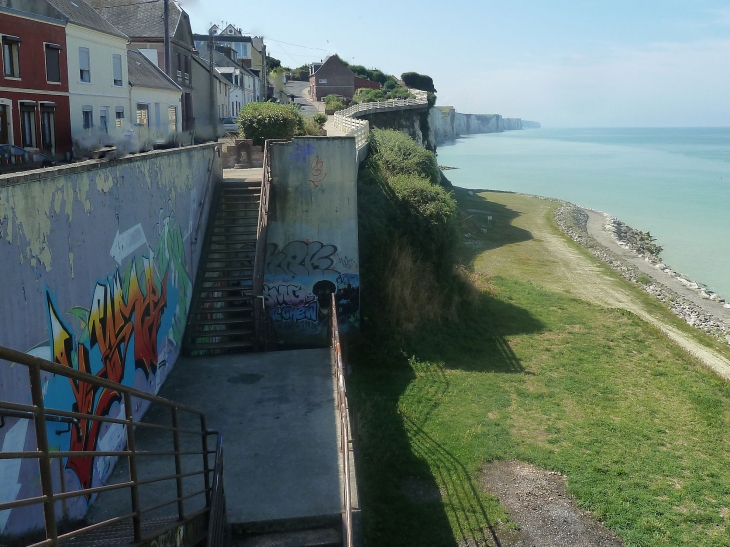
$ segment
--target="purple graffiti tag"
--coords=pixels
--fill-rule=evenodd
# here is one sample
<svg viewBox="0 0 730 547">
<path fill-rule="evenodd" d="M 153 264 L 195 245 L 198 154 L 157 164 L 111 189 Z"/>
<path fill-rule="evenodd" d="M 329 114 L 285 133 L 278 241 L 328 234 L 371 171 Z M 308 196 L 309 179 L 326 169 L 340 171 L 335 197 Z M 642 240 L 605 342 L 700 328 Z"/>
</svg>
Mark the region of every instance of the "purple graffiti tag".
<svg viewBox="0 0 730 547">
<path fill-rule="evenodd" d="M 294 149 L 294 151 L 289 154 L 289 159 L 296 162 L 301 163 L 306 163 L 307 157 L 313 153 L 314 149 L 312 145 L 308 144 L 307 145 L 297 144 Z"/>
<path fill-rule="evenodd" d="M 264 289 L 263 293 L 265 298 L 266 304 L 268 308 L 284 305 L 297 307 L 306 305 L 315 300 L 315 297 L 309 294 L 306 289 L 299 285 L 264 285 Z"/>
</svg>

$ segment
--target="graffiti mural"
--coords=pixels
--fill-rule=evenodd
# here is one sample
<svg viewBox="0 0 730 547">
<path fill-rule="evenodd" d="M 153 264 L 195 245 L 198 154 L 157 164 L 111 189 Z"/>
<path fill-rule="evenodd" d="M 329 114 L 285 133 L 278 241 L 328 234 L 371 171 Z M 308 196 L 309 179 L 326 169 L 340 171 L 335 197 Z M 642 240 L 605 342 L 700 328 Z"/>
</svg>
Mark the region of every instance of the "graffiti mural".
<svg viewBox="0 0 730 547">
<path fill-rule="evenodd" d="M 46 288 L 46 302 L 50 343 L 50 359 L 59 364 L 125 385 L 131 385 L 156 394 L 164 378 L 163 371 L 173 351 L 179 351 L 192 284 L 184 265 L 184 249 L 180 226 L 167 215 L 157 225 L 159 237 L 155 251 L 147 242 L 138 224 L 134 237 L 147 244 L 147 253 L 122 257 L 114 250 L 129 249 L 130 245 L 120 245 L 118 232 L 111 252 L 120 265 L 106 280 L 97 282 L 92 291 L 90 308 L 72 307 L 66 315 L 76 319 L 79 325 L 79 333 L 75 332 L 56 304 L 50 289 Z M 60 377 L 54 377 L 45 397 L 46 405 L 51 408 L 63 408 L 96 416 L 124 417 L 123 402 L 119 392 Z M 67 444 L 68 450 L 88 452 L 118 450 L 125 441 L 125 428 L 119 424 L 107 425 L 95 420 L 82 419 L 75 423 L 68 432 L 61 436 L 60 445 Z M 88 488 L 102 484 L 115 462 L 109 457 L 75 457 L 66 459 L 64 467 L 75 475 L 81 488 Z M 137 406 L 133 411 L 137 417 L 144 409 Z M 126 261 L 126 267 L 121 270 L 121 261 Z M 71 390 L 62 387 L 64 381 Z"/>
<path fill-rule="evenodd" d="M 314 241 L 293 241 L 280 248 L 275 244 L 268 244 L 265 271 L 264 297 L 270 320 L 278 332 L 325 335 L 327 330 L 331 313 L 331 295 L 334 294 L 340 323 L 345 326 L 359 322 L 359 276 L 356 272 L 356 261 L 345 256 L 339 256 L 335 245 Z"/>
<path fill-rule="evenodd" d="M 339 273 L 331 267 L 336 263 L 333 257 L 337 251 L 337 247 L 333 245 L 327 245 L 317 241 L 294 241 L 289 243 L 280 250 L 276 244 L 271 243 L 267 245 L 265 269 L 266 274 L 273 275 L 309 276 L 319 273 L 323 274 L 329 271 Z"/>
</svg>

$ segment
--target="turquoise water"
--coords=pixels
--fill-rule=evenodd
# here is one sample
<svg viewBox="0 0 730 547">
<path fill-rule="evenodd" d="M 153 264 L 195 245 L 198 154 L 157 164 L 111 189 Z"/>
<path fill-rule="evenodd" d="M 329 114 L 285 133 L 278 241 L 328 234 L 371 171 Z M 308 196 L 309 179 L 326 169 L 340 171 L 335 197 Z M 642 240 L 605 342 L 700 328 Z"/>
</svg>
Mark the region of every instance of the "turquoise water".
<svg viewBox="0 0 730 547">
<path fill-rule="evenodd" d="M 673 128 L 669 129 L 543 129 L 468 136 L 438 147 L 438 163 L 459 168 L 448 171 L 447 176 L 456 186 L 514 191 L 564 199 L 582 206 L 607 212 L 635 228 L 650 232 L 664 248 L 661 256 L 667 265 L 691 279 L 730 299 L 730 128 Z"/>
</svg>

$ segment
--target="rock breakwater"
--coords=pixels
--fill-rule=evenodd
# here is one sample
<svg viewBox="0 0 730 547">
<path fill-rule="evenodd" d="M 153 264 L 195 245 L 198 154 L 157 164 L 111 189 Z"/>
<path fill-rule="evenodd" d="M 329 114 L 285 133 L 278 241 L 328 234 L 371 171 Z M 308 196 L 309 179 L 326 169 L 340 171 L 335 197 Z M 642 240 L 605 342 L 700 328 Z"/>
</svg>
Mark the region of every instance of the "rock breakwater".
<svg viewBox="0 0 730 547">
<path fill-rule="evenodd" d="M 646 292 L 665 304 L 670 310 L 690 325 L 703 331 L 730 345 L 730 327 L 724 321 L 668 287 L 655 278 L 647 275 L 634 265 L 629 263 L 601 244 L 588 233 L 587 225 L 589 216 L 585 210 L 573 204 L 560 201 L 561 205 L 555 212 L 554 217 L 559 228 L 567 235 L 620 274 L 624 278 L 638 285 Z M 685 278 L 662 263 L 658 255 L 662 248 L 655 244 L 649 233 L 634 229 L 606 214 L 606 230 L 615 237 L 619 245 L 630 250 L 653 266 L 656 270 L 676 279 L 687 288 L 697 291 L 698 295 L 704 299 L 718 303 L 730 308 L 720 296 Z"/>
</svg>

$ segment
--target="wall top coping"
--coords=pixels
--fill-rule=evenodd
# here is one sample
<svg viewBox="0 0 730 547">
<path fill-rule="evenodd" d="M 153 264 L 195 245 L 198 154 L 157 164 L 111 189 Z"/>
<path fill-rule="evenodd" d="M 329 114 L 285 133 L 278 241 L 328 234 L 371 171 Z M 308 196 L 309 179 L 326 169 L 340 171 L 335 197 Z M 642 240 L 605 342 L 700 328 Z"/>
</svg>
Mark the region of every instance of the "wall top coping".
<svg viewBox="0 0 730 547">
<path fill-rule="evenodd" d="M 189 152 L 193 150 L 220 146 L 219 143 L 206 143 L 203 144 L 160 150 L 128 155 L 122 158 L 106 159 L 95 159 L 64 165 L 11 173 L 0 175 L 0 188 L 10 186 L 29 183 L 35 181 L 97 170 L 109 167 L 115 167 L 165 156 Z"/>
</svg>

